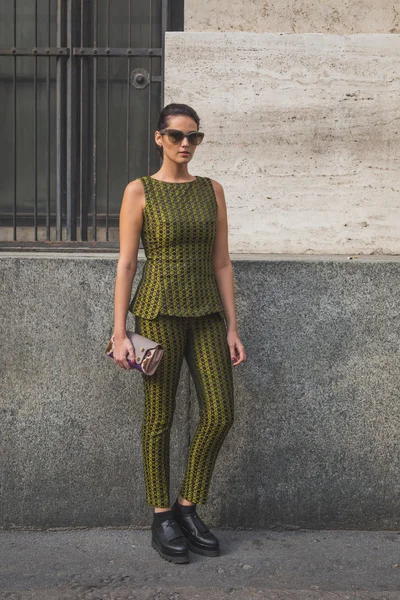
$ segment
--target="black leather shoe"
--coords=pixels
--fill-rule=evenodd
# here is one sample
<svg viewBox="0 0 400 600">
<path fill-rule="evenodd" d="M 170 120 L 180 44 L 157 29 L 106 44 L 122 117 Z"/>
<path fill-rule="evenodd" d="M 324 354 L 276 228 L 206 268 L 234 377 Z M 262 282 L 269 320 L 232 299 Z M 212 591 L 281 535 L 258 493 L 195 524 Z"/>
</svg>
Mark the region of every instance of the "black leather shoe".
<svg viewBox="0 0 400 600">
<path fill-rule="evenodd" d="M 156 549 L 162 558 L 174 563 L 184 563 L 189 562 L 190 558 L 187 542 L 182 530 L 174 518 L 169 517 L 159 523 L 153 522 L 151 527 L 152 535 L 152 547 Z"/>
<path fill-rule="evenodd" d="M 176 520 L 187 539 L 187 543 L 190 550 L 198 554 L 209 556 L 219 556 L 220 552 L 219 541 L 197 514 L 195 507 L 192 512 L 182 512 L 177 498 L 171 508 L 174 512 Z"/>
</svg>

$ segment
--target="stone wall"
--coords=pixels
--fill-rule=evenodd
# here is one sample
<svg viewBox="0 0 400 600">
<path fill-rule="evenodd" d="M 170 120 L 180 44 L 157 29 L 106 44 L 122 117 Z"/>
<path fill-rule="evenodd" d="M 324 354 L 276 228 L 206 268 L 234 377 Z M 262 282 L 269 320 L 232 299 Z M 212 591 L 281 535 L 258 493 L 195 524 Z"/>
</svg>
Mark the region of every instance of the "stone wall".
<svg viewBox="0 0 400 600">
<path fill-rule="evenodd" d="M 358 254 L 400 254 L 400 244 L 400 36 L 388 34 L 344 35 L 190 31 L 166 33 L 165 102 L 186 102 L 195 108 L 201 119 L 201 128 L 206 134 L 203 144 L 198 148 L 189 168 L 190 173 L 211 176 L 224 186 L 228 209 L 230 251 L 241 253 Z"/>
<path fill-rule="evenodd" d="M 207 503 L 200 511 L 215 526 L 248 527 L 299 526 L 311 528 L 396 529 L 400 528 L 398 458 L 400 360 L 400 325 L 397 300 L 400 296 L 400 260 L 366 257 L 351 262 L 342 257 L 281 257 L 243 258 L 238 255 L 233 258 L 239 335 L 247 350 L 247 362 L 234 368 L 235 421 L 218 456 Z M 0 527 L 148 526 L 152 509 L 146 505 L 141 450 L 141 424 L 144 399 L 140 372 L 124 371 L 105 355 L 106 343 L 112 328 L 116 256 L 4 254 L 0 256 L 1 302 L 1 410 L 0 467 L 1 474 Z M 171 502 L 182 480 L 188 449 L 199 416 L 193 382 L 184 361 L 171 437 Z M 141 257 L 133 288 L 137 285 L 144 262 Z M 128 329 L 134 325 L 133 316 L 128 314 Z"/>
<path fill-rule="evenodd" d="M 310 0 L 253 0 L 246 2 L 235 0 L 230 1 L 212 0 L 185 0 L 184 31 L 230 31 L 302 33 L 319 32 L 328 34 L 385 33 L 400 33 L 400 8 L 391 0 L 338 0 L 327 3 Z"/>
</svg>

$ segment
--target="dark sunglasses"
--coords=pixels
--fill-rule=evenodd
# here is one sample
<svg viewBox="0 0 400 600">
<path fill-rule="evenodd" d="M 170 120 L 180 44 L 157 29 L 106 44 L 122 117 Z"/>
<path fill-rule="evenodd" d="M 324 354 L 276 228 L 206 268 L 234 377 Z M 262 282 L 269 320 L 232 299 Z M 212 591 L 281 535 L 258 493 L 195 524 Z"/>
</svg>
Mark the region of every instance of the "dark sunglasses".
<svg viewBox="0 0 400 600">
<path fill-rule="evenodd" d="M 167 134 L 168 138 L 171 143 L 176 144 L 180 143 L 186 136 L 189 143 L 193 145 L 199 145 L 202 141 L 204 137 L 204 133 L 197 131 L 190 132 L 189 134 L 185 134 L 183 131 L 175 129 L 164 129 L 159 131 L 160 134 Z"/>
</svg>

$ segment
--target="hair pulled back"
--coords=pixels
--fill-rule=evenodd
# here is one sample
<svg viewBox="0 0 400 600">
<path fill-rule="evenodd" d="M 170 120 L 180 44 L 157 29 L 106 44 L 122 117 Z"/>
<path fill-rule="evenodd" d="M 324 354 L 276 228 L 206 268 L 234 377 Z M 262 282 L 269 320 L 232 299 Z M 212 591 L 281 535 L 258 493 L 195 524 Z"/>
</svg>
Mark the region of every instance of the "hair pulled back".
<svg viewBox="0 0 400 600">
<path fill-rule="evenodd" d="M 186 104 L 180 103 L 170 103 L 164 107 L 160 114 L 157 125 L 157 130 L 159 131 L 168 127 L 169 123 L 169 118 L 173 116 L 187 116 L 191 118 L 195 121 L 197 125 L 197 129 L 199 129 L 200 123 L 200 119 L 197 113 L 193 108 Z M 158 150 L 163 159 L 163 148 L 156 143 L 157 150 Z"/>
</svg>

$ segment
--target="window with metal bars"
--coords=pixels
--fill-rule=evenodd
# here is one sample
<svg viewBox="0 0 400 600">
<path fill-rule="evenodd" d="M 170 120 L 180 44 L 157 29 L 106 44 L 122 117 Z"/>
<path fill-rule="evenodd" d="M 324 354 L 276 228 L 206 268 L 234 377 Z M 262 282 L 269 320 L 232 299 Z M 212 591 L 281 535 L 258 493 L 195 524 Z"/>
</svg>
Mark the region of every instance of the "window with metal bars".
<svg viewBox="0 0 400 600">
<path fill-rule="evenodd" d="M 163 105 L 163 71 L 164 31 L 183 30 L 183 1 L 151 0 L 141 2 L 123 0 L 5 0 L 0 6 L 0 100 L 2 108 L 2 143 L 0 147 L 0 249 L 28 249 L 41 250 L 72 249 L 100 251 L 104 249 L 118 251 L 118 222 L 120 205 L 125 185 L 136 177 L 156 171 L 161 164 L 154 142 L 154 132 L 159 112 Z"/>
</svg>

